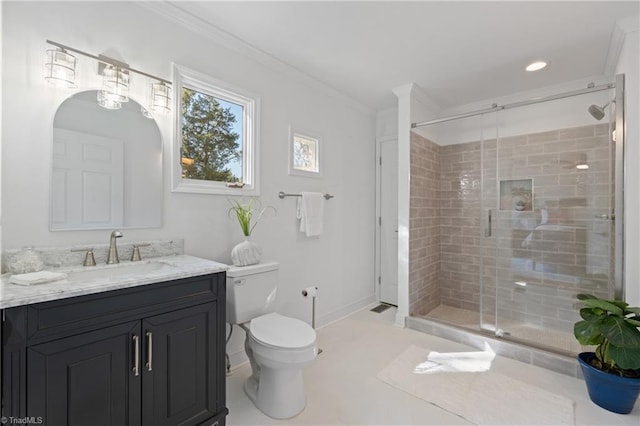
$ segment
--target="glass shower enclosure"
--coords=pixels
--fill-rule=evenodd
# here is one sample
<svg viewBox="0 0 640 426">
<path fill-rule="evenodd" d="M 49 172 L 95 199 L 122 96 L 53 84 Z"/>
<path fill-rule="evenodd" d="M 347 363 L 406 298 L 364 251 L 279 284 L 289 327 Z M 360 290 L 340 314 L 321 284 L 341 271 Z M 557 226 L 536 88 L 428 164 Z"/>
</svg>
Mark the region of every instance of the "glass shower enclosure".
<svg viewBox="0 0 640 426">
<path fill-rule="evenodd" d="M 412 216 L 428 216 L 433 226 L 419 231 L 428 233 L 437 246 L 422 259 L 415 251 L 411 260 L 421 267 L 409 267 L 427 278 L 410 280 L 410 314 L 449 323 L 532 346 L 572 355 L 581 351 L 572 334 L 573 324 L 578 318 L 576 294 L 591 293 L 603 297 L 622 297 L 622 217 L 615 212 L 622 212 L 623 118 L 623 76 L 618 76 L 614 83 L 547 97 L 543 100 L 509 105 L 473 115 L 433 123 L 414 129 L 412 137 L 412 177 L 411 190 Z M 413 158 L 426 152 L 437 157 L 437 170 L 429 170 L 428 176 L 423 177 Z M 438 200 L 436 211 L 421 211 L 420 195 L 428 192 L 430 187 Z"/>
</svg>

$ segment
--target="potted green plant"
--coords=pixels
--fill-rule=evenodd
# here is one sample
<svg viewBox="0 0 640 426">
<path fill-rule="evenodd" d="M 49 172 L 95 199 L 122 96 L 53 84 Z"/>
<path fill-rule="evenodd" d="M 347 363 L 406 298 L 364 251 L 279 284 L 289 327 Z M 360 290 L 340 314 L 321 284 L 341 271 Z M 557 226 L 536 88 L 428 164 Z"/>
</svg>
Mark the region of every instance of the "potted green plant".
<svg viewBox="0 0 640 426">
<path fill-rule="evenodd" d="M 267 210 L 271 209 L 275 212 L 275 208 L 270 206 L 262 207 L 260 201 L 254 198 L 237 200 L 235 199 L 229 200 L 231 206 L 228 212 L 230 217 L 233 212 L 242 230 L 245 240 L 234 247 L 231 252 L 231 257 L 232 261 L 235 266 L 246 266 L 256 264 L 260 262 L 262 255 L 262 251 L 259 245 L 249 239 L 253 230 Z"/>
<path fill-rule="evenodd" d="M 594 352 L 583 352 L 578 355 L 578 360 L 581 366 L 589 394 L 593 402 L 610 411 L 623 414 L 631 412 L 640 392 L 640 307 L 631 307 L 625 302 L 617 300 L 605 300 L 589 294 L 580 294 L 576 297 L 583 303 L 579 313 L 582 319 L 574 324 L 574 334 L 579 343 L 588 346 L 595 346 Z"/>
</svg>

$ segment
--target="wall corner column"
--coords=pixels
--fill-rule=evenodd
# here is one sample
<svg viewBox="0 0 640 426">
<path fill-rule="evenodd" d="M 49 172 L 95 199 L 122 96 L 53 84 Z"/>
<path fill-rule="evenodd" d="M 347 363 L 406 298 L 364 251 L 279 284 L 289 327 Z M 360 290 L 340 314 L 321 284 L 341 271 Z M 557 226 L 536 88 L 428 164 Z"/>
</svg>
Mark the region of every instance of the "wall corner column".
<svg viewBox="0 0 640 426">
<path fill-rule="evenodd" d="M 415 85 L 411 83 L 392 90 L 398 99 L 398 227 L 398 308 L 396 316 L 396 324 L 403 327 L 409 314 L 409 241 L 410 199 L 410 149 L 411 127 L 411 94 Z"/>
</svg>

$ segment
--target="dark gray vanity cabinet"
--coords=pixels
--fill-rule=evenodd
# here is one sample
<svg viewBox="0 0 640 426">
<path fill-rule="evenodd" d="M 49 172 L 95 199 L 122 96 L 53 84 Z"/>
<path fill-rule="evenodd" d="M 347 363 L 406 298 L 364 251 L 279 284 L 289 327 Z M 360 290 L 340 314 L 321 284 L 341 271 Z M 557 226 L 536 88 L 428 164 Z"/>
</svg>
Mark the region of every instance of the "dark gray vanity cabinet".
<svg viewBox="0 0 640 426">
<path fill-rule="evenodd" d="M 141 376 L 135 377 L 129 373 L 130 360 L 128 355 L 132 353 L 131 337 L 140 334 L 140 323 L 135 321 L 28 347 L 26 359 L 27 365 L 27 415 L 42 418 L 47 425 L 84 425 L 105 426 L 117 424 L 127 425 L 139 425 L 141 420 L 139 399 Z"/>
<path fill-rule="evenodd" d="M 45 425 L 100 426 L 142 425 L 147 426 L 194 425 L 224 425 L 227 411 L 225 404 L 225 311 L 225 276 L 225 272 L 7 309 L 3 323 L 3 404 L 5 417 L 41 419 Z"/>
</svg>

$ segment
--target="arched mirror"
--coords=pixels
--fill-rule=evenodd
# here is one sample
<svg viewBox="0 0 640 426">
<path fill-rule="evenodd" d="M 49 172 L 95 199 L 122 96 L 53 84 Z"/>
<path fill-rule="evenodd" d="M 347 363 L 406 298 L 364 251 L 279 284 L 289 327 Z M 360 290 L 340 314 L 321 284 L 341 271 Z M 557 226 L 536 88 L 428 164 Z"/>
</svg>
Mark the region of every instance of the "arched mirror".
<svg viewBox="0 0 640 426">
<path fill-rule="evenodd" d="M 159 128 L 154 120 L 144 115 L 140 105 L 131 99 L 119 109 L 110 110 L 99 106 L 97 102 L 98 91 L 93 90 L 78 93 L 67 99 L 59 107 L 54 117 L 53 131 L 50 212 L 50 230 L 69 230 L 161 227 L 162 217 L 162 143 Z"/>
</svg>

